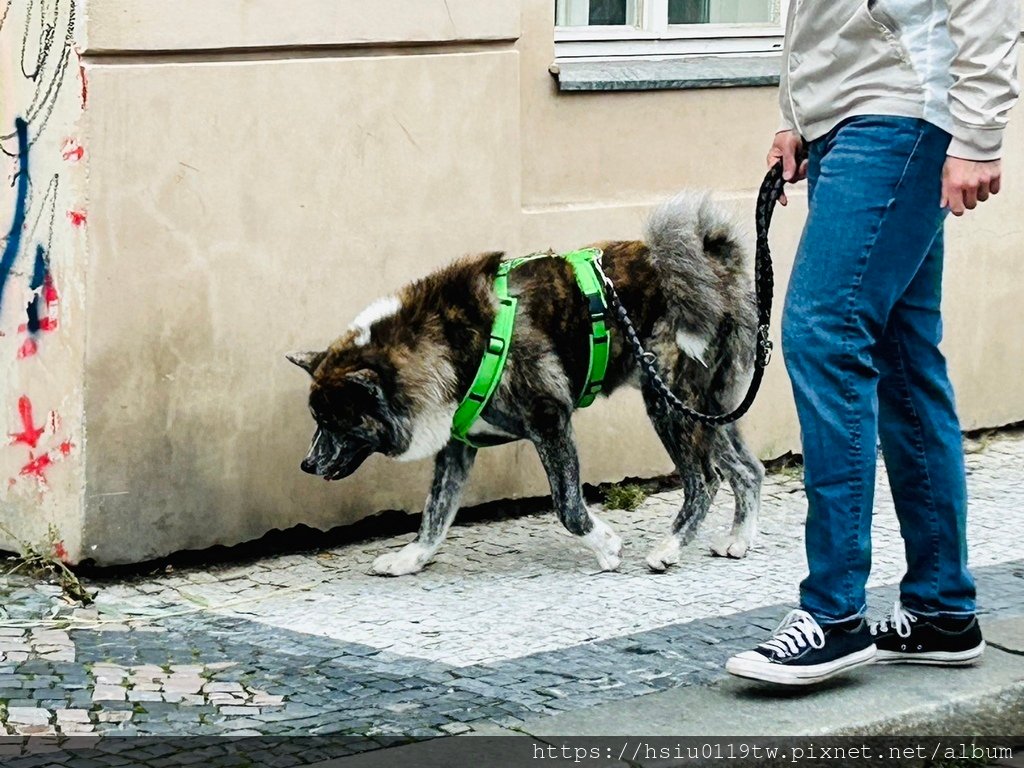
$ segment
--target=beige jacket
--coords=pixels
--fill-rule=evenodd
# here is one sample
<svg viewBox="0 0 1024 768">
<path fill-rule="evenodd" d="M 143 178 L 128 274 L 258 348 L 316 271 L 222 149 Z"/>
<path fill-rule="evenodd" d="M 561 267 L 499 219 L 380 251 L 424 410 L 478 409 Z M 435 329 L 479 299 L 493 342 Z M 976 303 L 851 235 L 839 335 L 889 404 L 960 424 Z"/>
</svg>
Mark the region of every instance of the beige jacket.
<svg viewBox="0 0 1024 768">
<path fill-rule="evenodd" d="M 780 94 L 782 129 L 796 130 L 808 141 L 821 137 L 846 118 L 869 113 L 922 118 L 951 133 L 950 155 L 976 161 L 1000 158 L 1004 128 L 1019 91 L 1017 77 L 1018 45 L 1021 29 L 1018 0 L 791 0 Z"/>
</svg>

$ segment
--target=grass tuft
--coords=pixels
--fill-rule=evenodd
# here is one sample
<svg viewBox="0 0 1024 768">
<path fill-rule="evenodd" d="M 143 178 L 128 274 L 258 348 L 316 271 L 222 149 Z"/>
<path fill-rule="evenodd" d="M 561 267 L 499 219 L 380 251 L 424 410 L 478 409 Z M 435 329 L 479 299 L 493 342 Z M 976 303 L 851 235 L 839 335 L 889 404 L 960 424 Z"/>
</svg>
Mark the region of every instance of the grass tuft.
<svg viewBox="0 0 1024 768">
<path fill-rule="evenodd" d="M 648 492 L 638 484 L 614 484 L 604 488 L 604 501 L 606 508 L 631 511 L 640 507 L 648 496 Z"/>
</svg>

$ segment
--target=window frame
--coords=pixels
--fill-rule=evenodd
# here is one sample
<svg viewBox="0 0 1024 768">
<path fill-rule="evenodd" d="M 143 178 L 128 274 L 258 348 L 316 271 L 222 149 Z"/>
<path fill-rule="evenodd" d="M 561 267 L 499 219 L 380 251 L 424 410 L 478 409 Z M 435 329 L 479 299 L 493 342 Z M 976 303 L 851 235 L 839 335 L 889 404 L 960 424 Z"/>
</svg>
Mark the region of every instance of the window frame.
<svg viewBox="0 0 1024 768">
<path fill-rule="evenodd" d="M 780 24 L 668 24 L 669 0 L 637 0 L 637 25 L 554 26 L 556 60 L 564 61 L 585 59 L 610 60 L 621 58 L 655 58 L 692 55 L 741 55 L 778 53 L 782 51 L 785 25 L 790 0 L 780 0 Z"/>
</svg>

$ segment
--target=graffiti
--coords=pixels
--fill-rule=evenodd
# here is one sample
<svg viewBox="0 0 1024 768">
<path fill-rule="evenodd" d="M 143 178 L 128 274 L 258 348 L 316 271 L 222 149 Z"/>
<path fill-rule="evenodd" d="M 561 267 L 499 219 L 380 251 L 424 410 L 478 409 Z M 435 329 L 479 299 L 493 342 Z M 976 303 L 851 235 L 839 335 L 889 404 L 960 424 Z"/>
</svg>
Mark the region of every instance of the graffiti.
<svg viewBox="0 0 1024 768">
<path fill-rule="evenodd" d="M 23 431 L 20 433 L 12 434 L 13 444 L 23 443 L 30 448 L 35 448 L 44 432 L 44 427 L 34 427 L 33 408 L 31 401 L 28 397 L 23 395 L 19 400 L 18 406 L 19 414 L 22 423 Z"/>
<path fill-rule="evenodd" d="M 70 440 L 63 440 L 55 450 L 36 456 L 30 451 L 28 462 L 20 469 L 19 476 L 35 479 L 45 486 L 47 479 L 46 472 L 62 459 L 68 457 L 75 446 Z"/>
<path fill-rule="evenodd" d="M 14 183 L 16 188 L 14 214 L 0 257 L 0 311 L 3 307 L 7 284 L 13 274 L 24 243 L 34 243 L 39 224 L 48 223 L 43 259 L 51 252 L 54 217 L 60 182 L 58 173 L 52 176 L 38 204 L 34 200 L 29 162 L 32 149 L 48 126 L 67 74 L 74 48 L 74 35 L 77 6 L 75 0 L 16 0 L 0 0 L 0 34 L 10 38 L 20 35 L 20 52 L 15 54 L 15 46 L 3 46 L 8 55 L 17 56 L 17 66 L 27 88 L 11 88 L 17 95 L 17 116 L 13 118 L 14 131 L 0 135 L 0 153 L 15 162 Z M 65 160 L 80 159 L 85 152 L 75 140 L 68 140 L 61 153 Z M 86 221 L 75 212 L 75 226 L 83 226 Z M 17 18 L 24 19 L 20 30 L 12 28 Z M 10 116 L 2 116 L 0 129 L 9 124 Z M 33 210 L 37 212 L 28 229 L 25 224 L 33 217 Z"/>
<path fill-rule="evenodd" d="M 54 410 L 50 412 L 46 421 L 37 426 L 32 401 L 27 395 L 22 395 L 18 402 L 18 413 L 22 430 L 10 435 L 12 445 L 23 445 L 29 450 L 28 461 L 22 467 L 19 473 L 21 477 L 33 478 L 42 483 L 46 483 L 46 472 L 58 461 L 69 456 L 75 447 L 74 443 L 65 438 L 58 438 L 57 433 L 60 429 L 60 418 Z M 48 434 L 58 445 L 36 456 L 36 450 Z M 8 485 L 13 485 L 15 481 L 11 480 Z"/>
<path fill-rule="evenodd" d="M 26 3 L 24 10 L 25 23 L 21 36 L 20 66 L 22 76 L 33 85 L 27 105 L 22 111 L 23 122 L 32 127 L 36 139 L 43 134 L 50 120 L 74 50 L 74 38 L 76 7 L 74 0 L 17 0 L 18 4 Z M 8 23 L 15 0 L 0 0 L 4 10 L 0 13 L 0 34 Z M 16 132 L 0 136 L 0 151 L 12 158 L 18 155 L 5 146 L 17 136 Z"/>
<path fill-rule="evenodd" d="M 26 215 L 29 190 L 29 159 L 28 124 L 19 117 L 16 121 L 16 133 L 19 148 L 18 159 L 18 170 L 16 180 L 17 187 L 13 219 L 0 260 L 0 309 L 2 309 L 5 286 L 20 250 L 21 243 Z"/>
<path fill-rule="evenodd" d="M 59 299 L 50 271 L 45 250 L 40 244 L 37 248 L 36 259 L 30 286 L 32 298 L 27 308 L 27 322 L 19 327 L 19 331 L 29 334 L 18 351 L 18 358 L 23 359 L 33 356 L 38 350 L 38 334 L 56 331 L 58 323 L 55 309 Z M 45 308 L 45 314 L 40 313 Z"/>
<path fill-rule="evenodd" d="M 61 151 L 61 155 L 64 160 L 68 162 L 80 162 L 84 155 L 84 149 L 75 138 L 71 138 L 66 139 Z"/>
<path fill-rule="evenodd" d="M 44 454 L 36 458 L 31 458 L 29 462 L 22 468 L 19 474 L 23 476 L 34 477 L 42 481 L 46 480 L 45 470 L 49 468 L 53 463 L 48 453 Z"/>
<path fill-rule="evenodd" d="M 28 124 L 19 118 L 16 122 L 16 132 L 19 141 L 18 170 L 16 176 L 17 187 L 13 220 L 0 259 L 0 311 L 3 307 L 6 284 L 11 276 L 25 239 L 34 240 L 41 224 L 46 224 L 46 244 L 37 243 L 34 264 L 29 284 L 32 296 L 26 308 L 26 323 L 18 330 L 29 333 L 30 338 L 25 341 L 18 353 L 19 360 L 34 355 L 38 349 L 37 334 L 41 331 L 54 331 L 58 322 L 54 313 L 57 302 L 57 293 L 49 266 L 48 251 L 52 243 L 56 201 L 59 190 L 59 176 L 54 176 L 44 196 L 33 224 L 26 230 L 25 224 L 27 213 L 31 183 L 28 130 Z M 45 317 L 40 314 L 40 298 L 45 305 L 47 313 Z"/>
<path fill-rule="evenodd" d="M 77 0 L 0 0 L 0 45 L 5 61 L 4 106 L 14 111 L 0 110 L 0 160 L 9 159 L 12 204 L 9 226 L 0 231 L 0 317 L 6 327 L 0 325 L 0 338 L 14 328 L 25 337 L 10 347 L 10 356 L 0 362 L 25 361 L 39 354 L 43 336 L 58 331 L 60 299 L 53 261 L 58 210 L 64 210 L 60 169 L 82 161 L 86 150 L 74 136 L 40 144 L 52 121 L 54 133 L 65 120 L 65 110 L 56 111 L 62 89 L 77 73 L 81 79 L 81 99 L 83 107 L 88 93 L 84 66 L 74 47 Z M 60 434 L 60 418 L 54 409 L 44 419 L 28 394 L 19 395 L 8 445 L 27 451 L 27 458 L 17 458 L 17 476 L 8 480 L 9 487 L 24 477 L 46 486 L 48 470 L 73 453 L 75 443 Z M 88 225 L 85 211 L 72 209 L 67 212 L 68 228 L 75 229 Z"/>
</svg>

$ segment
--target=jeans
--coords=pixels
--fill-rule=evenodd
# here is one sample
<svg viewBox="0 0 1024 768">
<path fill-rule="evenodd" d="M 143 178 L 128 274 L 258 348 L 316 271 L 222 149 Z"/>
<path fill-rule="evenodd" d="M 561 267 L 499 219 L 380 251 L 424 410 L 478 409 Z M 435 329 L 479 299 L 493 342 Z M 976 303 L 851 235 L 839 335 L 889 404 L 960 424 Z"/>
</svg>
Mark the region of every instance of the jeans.
<svg viewBox="0 0 1024 768">
<path fill-rule="evenodd" d="M 975 586 L 966 561 L 966 486 L 961 434 L 945 360 L 939 349 L 944 210 L 940 207 L 941 174 L 951 136 L 921 119 L 881 116 L 853 117 L 809 145 L 809 215 L 794 266 L 783 314 L 782 343 L 801 425 L 807 498 L 806 545 L 809 573 L 800 586 L 801 606 L 824 625 L 859 617 L 866 611 L 866 585 L 871 563 L 871 526 L 877 450 L 880 441 L 906 551 L 907 570 L 900 586 L 904 607 L 925 616 L 965 616 L 975 612 Z"/>
</svg>

